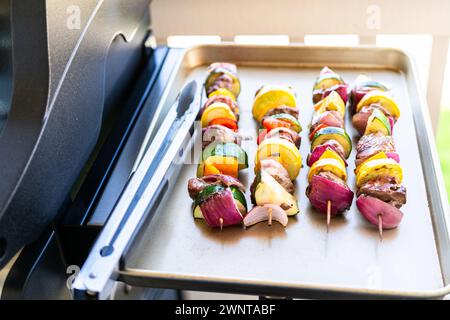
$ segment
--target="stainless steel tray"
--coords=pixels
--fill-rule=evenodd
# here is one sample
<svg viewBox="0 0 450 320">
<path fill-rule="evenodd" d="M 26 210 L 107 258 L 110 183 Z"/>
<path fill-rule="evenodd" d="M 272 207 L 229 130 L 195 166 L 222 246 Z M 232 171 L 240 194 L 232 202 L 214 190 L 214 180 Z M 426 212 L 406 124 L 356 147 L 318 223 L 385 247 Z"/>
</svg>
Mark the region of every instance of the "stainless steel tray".
<svg viewBox="0 0 450 320">
<path fill-rule="evenodd" d="M 433 298 L 445 296 L 450 291 L 450 248 L 448 206 L 431 131 L 426 104 L 418 89 L 415 67 L 409 55 L 398 50 L 369 47 L 338 48 L 334 47 L 210 45 L 188 49 L 183 56 L 178 75 L 185 82 L 192 80 L 202 83 L 205 75 L 205 66 L 214 61 L 229 61 L 237 64 L 242 86 L 239 102 L 241 110 L 240 130 L 248 139 L 242 143 L 250 158 L 250 168 L 242 172 L 241 179 L 248 188 L 253 178 L 253 162 L 256 146 L 256 124 L 251 115 L 251 107 L 255 91 L 263 84 L 284 83 L 292 85 L 296 91 L 301 111 L 300 120 L 303 127 L 301 151 L 304 165 L 297 180 L 297 196 L 301 212 L 296 218 L 290 218 L 286 230 L 276 224 L 270 227 L 262 223 L 244 231 L 241 227 L 227 228 L 221 231 L 209 228 L 204 222 L 192 220 L 191 201 L 187 193 L 187 180 L 195 175 L 195 165 L 184 165 L 173 190 L 150 224 L 143 228 L 123 258 L 123 263 L 119 271 L 119 279 L 134 285 L 157 287 L 169 287 L 194 290 L 315 298 L 320 297 L 390 297 Z M 318 73 L 325 64 L 334 68 L 350 83 L 362 72 L 390 85 L 402 112 L 394 133 L 397 148 L 405 174 L 404 182 L 408 190 L 408 202 L 402 209 L 405 214 L 404 220 L 398 229 L 385 232 L 383 243 L 379 242 L 376 229 L 366 223 L 360 215 L 354 202 L 350 211 L 343 217 L 333 219 L 330 231 L 327 235 L 324 216 L 314 211 L 305 195 L 308 167 L 304 164 L 310 145 L 306 133 L 312 114 L 311 88 Z M 349 185 L 354 186 L 354 150 L 349 159 Z M 345 127 L 351 136 L 356 136 L 348 116 Z"/>
</svg>

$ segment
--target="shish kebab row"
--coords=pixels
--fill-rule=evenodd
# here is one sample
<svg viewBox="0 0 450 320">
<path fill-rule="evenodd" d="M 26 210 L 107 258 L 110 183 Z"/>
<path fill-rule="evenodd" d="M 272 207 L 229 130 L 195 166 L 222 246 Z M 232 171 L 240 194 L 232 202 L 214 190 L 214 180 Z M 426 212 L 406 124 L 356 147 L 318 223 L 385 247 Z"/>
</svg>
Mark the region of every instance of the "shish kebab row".
<svg viewBox="0 0 450 320">
<path fill-rule="evenodd" d="M 203 218 L 212 228 L 243 223 L 247 226 L 266 220 L 277 220 L 283 225 L 287 224 L 287 216 L 297 214 L 299 210 L 294 195 L 294 181 L 301 167 L 301 157 L 299 151 L 301 126 L 298 121 L 298 111 L 295 95 L 289 86 L 271 85 L 263 87 L 256 92 L 253 107 L 254 118 L 261 124 L 257 141 L 258 147 L 255 162 L 255 180 L 251 186 L 252 202 L 256 205 L 248 214 L 243 185 L 237 179 L 239 170 L 248 167 L 247 155 L 240 147 L 241 138 L 237 132 L 239 110 L 236 99 L 240 91 L 240 85 L 235 66 L 227 63 L 215 63 L 209 67 L 205 88 L 208 98 L 200 113 L 203 130 L 203 152 L 196 178 L 190 179 L 188 187 L 190 196 L 194 199 L 194 217 Z M 313 97 L 315 111 L 310 128 L 311 150 L 307 163 L 311 167 L 308 176 L 309 185 L 306 194 L 315 208 L 331 216 L 348 209 L 352 203 L 353 193 L 346 184 L 346 161 L 352 149 L 351 139 L 344 129 L 345 107 L 350 94 L 350 103 L 355 113 L 352 121 L 356 129 L 363 135 L 356 147 L 357 206 L 366 219 L 380 228 L 392 228 L 398 225 L 402 217 L 399 207 L 406 202 L 406 190 L 401 184 L 402 172 L 391 135 L 393 126 L 400 113 L 398 107 L 389 95 L 385 85 L 362 76 L 358 77 L 355 88 L 349 93 L 348 84 L 338 75 L 326 66 L 321 72 L 314 86 Z"/>
<path fill-rule="evenodd" d="M 352 122 L 356 130 L 362 135 L 356 146 L 357 151 L 355 165 L 357 196 L 356 204 L 363 217 L 372 224 L 378 226 L 381 238 L 383 229 L 395 228 L 400 224 L 403 215 L 399 208 L 406 203 L 406 188 L 401 185 L 403 177 L 399 156 L 396 152 L 392 135 L 394 125 L 400 115 L 400 110 L 390 95 L 386 86 L 361 74 L 357 79 L 354 89 L 350 93 L 350 104 L 353 113 Z M 312 205 L 321 212 L 327 213 L 327 226 L 330 217 L 349 208 L 353 198 L 353 193 L 346 184 L 346 161 L 352 149 L 351 139 L 344 130 L 345 107 L 349 96 L 348 84 L 337 74 L 325 66 L 321 72 L 313 88 L 313 98 L 315 111 L 310 128 L 311 152 L 308 158 L 308 164 L 311 168 L 308 176 L 310 184 L 306 193 Z"/>
<path fill-rule="evenodd" d="M 256 153 L 255 164 L 255 180 L 252 185 L 252 201 L 255 206 L 248 214 L 244 192 L 244 187 L 238 179 L 238 171 L 248 167 L 247 153 L 240 147 L 242 138 L 237 132 L 238 126 L 239 108 L 236 102 L 240 89 L 236 66 L 226 63 L 215 63 L 210 65 L 204 87 L 208 98 L 200 112 L 203 130 L 202 135 L 202 156 L 197 172 L 197 178 L 193 178 L 188 181 L 189 196 L 194 200 L 194 218 L 203 218 L 210 227 L 221 227 L 242 223 L 247 227 L 266 220 L 270 225 L 274 219 L 286 227 L 289 215 L 296 215 L 299 211 L 297 201 L 294 196 L 294 182 L 303 163 L 299 152 L 301 127 L 299 122 L 296 98 L 291 87 L 279 85 L 264 86 L 256 92 L 253 107 L 253 115 L 260 124 L 260 128 L 257 141 L 259 145 Z"/>
<path fill-rule="evenodd" d="M 356 146 L 355 172 L 356 176 L 357 199 L 356 204 L 362 215 L 372 224 L 378 226 L 381 240 L 383 229 L 397 228 L 403 217 L 403 213 L 399 210 L 406 202 L 406 188 L 402 185 L 403 177 L 403 170 L 400 164 L 400 157 L 396 151 L 393 136 L 394 125 L 400 116 L 400 109 L 389 93 L 389 89 L 381 83 L 362 75 L 357 78 L 355 87 L 352 92 L 352 110 L 353 114 L 352 121 L 353 125 L 362 136 Z"/>
<path fill-rule="evenodd" d="M 240 83 L 235 65 L 227 63 L 212 63 L 207 70 L 207 77 L 203 87 L 208 98 L 200 111 L 200 118 L 202 129 L 202 152 L 197 171 L 197 178 L 191 178 L 188 182 L 188 189 L 190 197 L 194 200 L 193 212 L 194 218 L 204 219 L 209 226 L 222 228 L 228 226 L 242 223 L 244 217 L 247 213 L 247 205 L 245 197 L 245 187 L 238 179 L 239 171 L 248 167 L 247 153 L 240 147 L 242 139 L 238 133 L 239 107 L 237 101 L 240 91 Z"/>
<path fill-rule="evenodd" d="M 341 77 L 326 66 L 321 72 L 314 85 L 313 90 L 314 111 L 310 128 L 311 152 L 308 157 L 307 163 L 310 168 L 308 175 L 308 186 L 306 190 L 306 194 L 312 205 L 320 212 L 327 214 L 327 231 L 330 224 L 331 217 L 350 208 L 354 195 L 347 184 L 347 161 L 352 149 L 352 142 L 345 129 L 345 122 L 346 104 L 348 97 L 348 86 Z"/>
</svg>

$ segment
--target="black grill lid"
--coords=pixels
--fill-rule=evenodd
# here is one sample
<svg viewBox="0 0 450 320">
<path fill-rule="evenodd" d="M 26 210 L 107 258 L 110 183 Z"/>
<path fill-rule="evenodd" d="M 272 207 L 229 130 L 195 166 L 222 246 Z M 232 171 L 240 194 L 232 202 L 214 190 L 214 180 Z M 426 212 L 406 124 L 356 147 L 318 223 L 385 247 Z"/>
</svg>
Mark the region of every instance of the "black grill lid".
<svg viewBox="0 0 450 320">
<path fill-rule="evenodd" d="M 13 73 L 11 102 L 8 115 L 0 135 L 0 269 L 23 246 L 33 241 L 51 222 L 62 206 L 96 144 L 107 110 L 109 98 L 122 89 L 131 77 L 131 71 L 142 57 L 144 36 L 138 31 L 149 27 L 149 0 L 133 0 L 83 1 L 66 0 L 52 1 L 21 0 L 23 1 L 1 1 L 0 13 L 9 13 L 11 30 L 12 56 L 11 60 Z M 71 20 L 80 17 L 80 28 Z M 9 63 L 7 59 L 0 63 Z"/>
</svg>

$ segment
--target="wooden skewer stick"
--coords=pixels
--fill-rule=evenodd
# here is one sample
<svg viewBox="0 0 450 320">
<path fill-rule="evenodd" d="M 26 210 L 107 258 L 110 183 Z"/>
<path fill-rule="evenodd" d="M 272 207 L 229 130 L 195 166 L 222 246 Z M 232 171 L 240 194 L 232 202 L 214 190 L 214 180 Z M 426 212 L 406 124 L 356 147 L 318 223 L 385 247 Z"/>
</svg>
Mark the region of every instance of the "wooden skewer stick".
<svg viewBox="0 0 450 320">
<path fill-rule="evenodd" d="M 327 233 L 329 232 L 329 228 L 331 219 L 331 202 L 329 199 L 327 202 Z"/>
<path fill-rule="evenodd" d="M 220 228 L 221 232 L 223 229 L 223 227 L 224 221 L 222 217 L 219 218 Z"/>
<path fill-rule="evenodd" d="M 269 214 L 268 225 L 271 226 L 272 224 L 272 208 L 268 208 L 268 216 Z"/>
<path fill-rule="evenodd" d="M 382 215 L 380 214 L 378 214 L 378 227 L 379 231 L 380 241 L 381 243 L 383 240 L 383 232 L 382 219 Z"/>
</svg>

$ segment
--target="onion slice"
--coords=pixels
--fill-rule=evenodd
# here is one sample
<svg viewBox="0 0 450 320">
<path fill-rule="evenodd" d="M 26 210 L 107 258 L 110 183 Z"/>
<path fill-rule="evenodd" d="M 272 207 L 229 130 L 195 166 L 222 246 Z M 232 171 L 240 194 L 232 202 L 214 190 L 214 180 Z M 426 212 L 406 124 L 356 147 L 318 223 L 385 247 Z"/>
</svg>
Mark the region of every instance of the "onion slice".
<svg viewBox="0 0 450 320">
<path fill-rule="evenodd" d="M 391 135 L 393 135 L 394 129 L 395 120 L 394 119 L 392 116 L 389 116 L 388 119 L 390 125 L 391 131 Z"/>
<path fill-rule="evenodd" d="M 350 207 L 353 200 L 354 193 L 347 187 L 324 177 L 319 175 L 313 175 L 311 182 L 306 191 L 306 193 L 313 207 L 323 213 L 327 213 L 327 202 L 331 200 L 331 214 L 332 216 L 342 212 Z"/>
<path fill-rule="evenodd" d="M 270 220 L 274 220 L 280 223 L 284 227 L 286 227 L 288 223 L 288 217 L 286 212 L 280 206 L 273 204 L 266 204 L 262 206 L 256 206 L 250 211 L 248 213 L 244 219 L 244 223 L 245 227 L 249 227 L 256 224 L 261 222 Z M 271 217 L 269 216 L 271 211 Z"/>
<path fill-rule="evenodd" d="M 208 225 L 212 227 L 223 227 L 242 223 L 243 217 L 239 210 L 235 202 L 230 188 L 227 188 L 215 194 L 200 204 L 200 207 L 204 218 Z"/>
<path fill-rule="evenodd" d="M 346 105 L 348 99 L 349 93 L 349 85 L 347 84 L 340 84 L 329 88 L 323 91 L 322 99 L 323 99 L 328 96 L 331 92 L 336 91 L 340 96 Z"/>
<path fill-rule="evenodd" d="M 356 107 L 359 102 L 369 91 L 363 89 L 355 88 L 352 91 L 352 109 L 356 111 Z"/>
<path fill-rule="evenodd" d="M 315 147 L 314 149 L 308 157 L 307 160 L 307 164 L 308 166 L 312 166 L 315 162 L 319 160 L 319 159 L 325 151 L 329 148 L 334 151 L 339 155 L 339 153 L 335 148 L 335 147 L 329 144 L 325 144 Z M 346 168 L 348 165 L 345 159 L 341 157 L 341 159 L 344 161 Z"/>
<path fill-rule="evenodd" d="M 400 158 L 398 154 L 399 153 L 391 152 L 387 152 L 386 155 L 389 158 L 394 160 L 398 163 L 400 163 Z"/>
<path fill-rule="evenodd" d="M 362 194 L 357 198 L 356 204 L 359 210 L 365 219 L 373 225 L 378 226 L 378 215 L 382 215 L 382 225 L 383 229 L 389 229 L 396 228 L 400 223 L 403 217 L 403 213 L 397 208 L 377 198 L 369 196 Z"/>
</svg>

